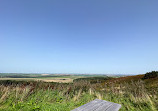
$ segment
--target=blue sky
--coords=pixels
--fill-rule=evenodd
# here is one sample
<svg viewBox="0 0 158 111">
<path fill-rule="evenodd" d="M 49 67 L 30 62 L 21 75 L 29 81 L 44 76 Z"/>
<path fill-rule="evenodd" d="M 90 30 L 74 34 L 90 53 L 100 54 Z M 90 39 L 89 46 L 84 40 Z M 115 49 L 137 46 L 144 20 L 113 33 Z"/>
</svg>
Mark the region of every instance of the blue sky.
<svg viewBox="0 0 158 111">
<path fill-rule="evenodd" d="M 0 72 L 29 73 L 83 73 L 124 74 L 139 74 L 154 70 L 158 70 L 158 6 L 158 1 L 156 0 L 148 1 L 150 0 L 1 0 L 0 3 Z"/>
</svg>

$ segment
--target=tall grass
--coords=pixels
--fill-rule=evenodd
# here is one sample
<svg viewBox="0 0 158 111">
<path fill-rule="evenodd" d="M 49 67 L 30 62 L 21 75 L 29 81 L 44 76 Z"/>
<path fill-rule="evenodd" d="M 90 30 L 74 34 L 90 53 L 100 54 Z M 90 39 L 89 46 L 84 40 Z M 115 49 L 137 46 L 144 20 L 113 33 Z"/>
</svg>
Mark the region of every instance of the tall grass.
<svg viewBox="0 0 158 111">
<path fill-rule="evenodd" d="M 65 83 L 67 84 L 61 83 L 55 83 L 33 82 L 29 82 L 27 83 L 23 82 L 8 84 L 1 84 L 0 87 L 0 110 L 5 111 L 39 111 L 37 110 L 46 111 L 69 111 L 86 103 L 96 98 L 105 100 L 118 103 L 122 105 L 122 107 L 119 111 L 157 111 L 158 109 L 158 94 L 156 90 L 155 89 L 155 93 L 149 91 L 144 82 L 144 81 L 140 80 L 127 82 L 117 83 L 113 82 L 103 83 L 98 83 L 92 84 L 88 81 L 81 81 L 83 80 L 72 83 Z"/>
</svg>

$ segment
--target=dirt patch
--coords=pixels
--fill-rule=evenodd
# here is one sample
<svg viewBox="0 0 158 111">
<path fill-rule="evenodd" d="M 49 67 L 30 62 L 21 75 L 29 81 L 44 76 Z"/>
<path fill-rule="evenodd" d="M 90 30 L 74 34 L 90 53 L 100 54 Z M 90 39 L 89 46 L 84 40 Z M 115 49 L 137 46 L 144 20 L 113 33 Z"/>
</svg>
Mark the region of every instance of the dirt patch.
<svg viewBox="0 0 158 111">
<path fill-rule="evenodd" d="M 55 78 L 53 79 L 36 79 L 39 81 L 49 82 L 53 82 L 66 83 L 73 82 L 73 79 L 69 78 Z"/>
<path fill-rule="evenodd" d="M 49 75 L 51 74 L 40 74 L 43 76 Z"/>
</svg>

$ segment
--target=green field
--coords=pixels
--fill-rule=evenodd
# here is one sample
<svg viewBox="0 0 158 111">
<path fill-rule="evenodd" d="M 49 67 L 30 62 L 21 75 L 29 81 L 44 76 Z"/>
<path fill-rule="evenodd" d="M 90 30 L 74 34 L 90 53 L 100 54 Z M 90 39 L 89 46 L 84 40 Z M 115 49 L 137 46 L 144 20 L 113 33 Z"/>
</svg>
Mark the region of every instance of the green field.
<svg viewBox="0 0 158 111">
<path fill-rule="evenodd" d="M 79 75 L 75 74 L 77 75 L 59 74 L 23 74 L 19 73 L 21 74 L 11 73 L 1 73 L 0 76 L 0 80 L 8 80 L 23 81 L 38 81 L 51 82 L 55 82 L 66 83 L 73 82 L 73 80 L 81 78 L 94 77 L 102 77 L 100 78 L 105 77 L 105 78 L 108 76 L 104 75 L 81 75 L 81 74 Z"/>
<path fill-rule="evenodd" d="M 144 75 L 131 76 L 115 78 L 104 76 L 98 75 L 100 76 L 81 76 L 76 76 L 76 78 L 72 75 L 73 82 L 67 83 L 48 82 L 29 80 L 31 81 L 17 80 L 0 80 L 0 110 L 3 111 L 69 111 L 80 106 L 97 98 L 121 104 L 122 106 L 121 111 L 158 111 L 158 76 L 151 77 L 147 75 L 147 79 Z M 62 79 L 66 75 L 61 75 L 60 75 Z M 43 79 L 48 78 L 47 76 Z M 32 78 L 37 78 L 36 76 Z"/>
</svg>

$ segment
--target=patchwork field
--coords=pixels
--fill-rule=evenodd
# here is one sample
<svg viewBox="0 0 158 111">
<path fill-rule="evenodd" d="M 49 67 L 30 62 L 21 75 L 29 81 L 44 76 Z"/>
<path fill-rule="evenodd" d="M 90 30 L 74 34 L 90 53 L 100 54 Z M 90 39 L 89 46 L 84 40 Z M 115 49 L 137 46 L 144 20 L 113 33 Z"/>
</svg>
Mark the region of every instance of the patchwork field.
<svg viewBox="0 0 158 111">
<path fill-rule="evenodd" d="M 67 83 L 72 83 L 73 81 L 73 80 L 81 78 L 94 77 L 108 77 L 105 75 L 73 75 L 57 74 L 19 74 L 9 73 L 7 74 L 0 74 L 0 80 L 7 80 L 22 81 L 39 81 L 48 82 L 52 82 Z"/>
<path fill-rule="evenodd" d="M 55 82 L 64 83 L 68 83 L 73 82 L 73 79 L 69 78 L 40 78 L 42 79 L 38 78 L 0 78 L 0 80 L 8 80 L 21 81 L 37 81 L 50 82 Z"/>
</svg>

